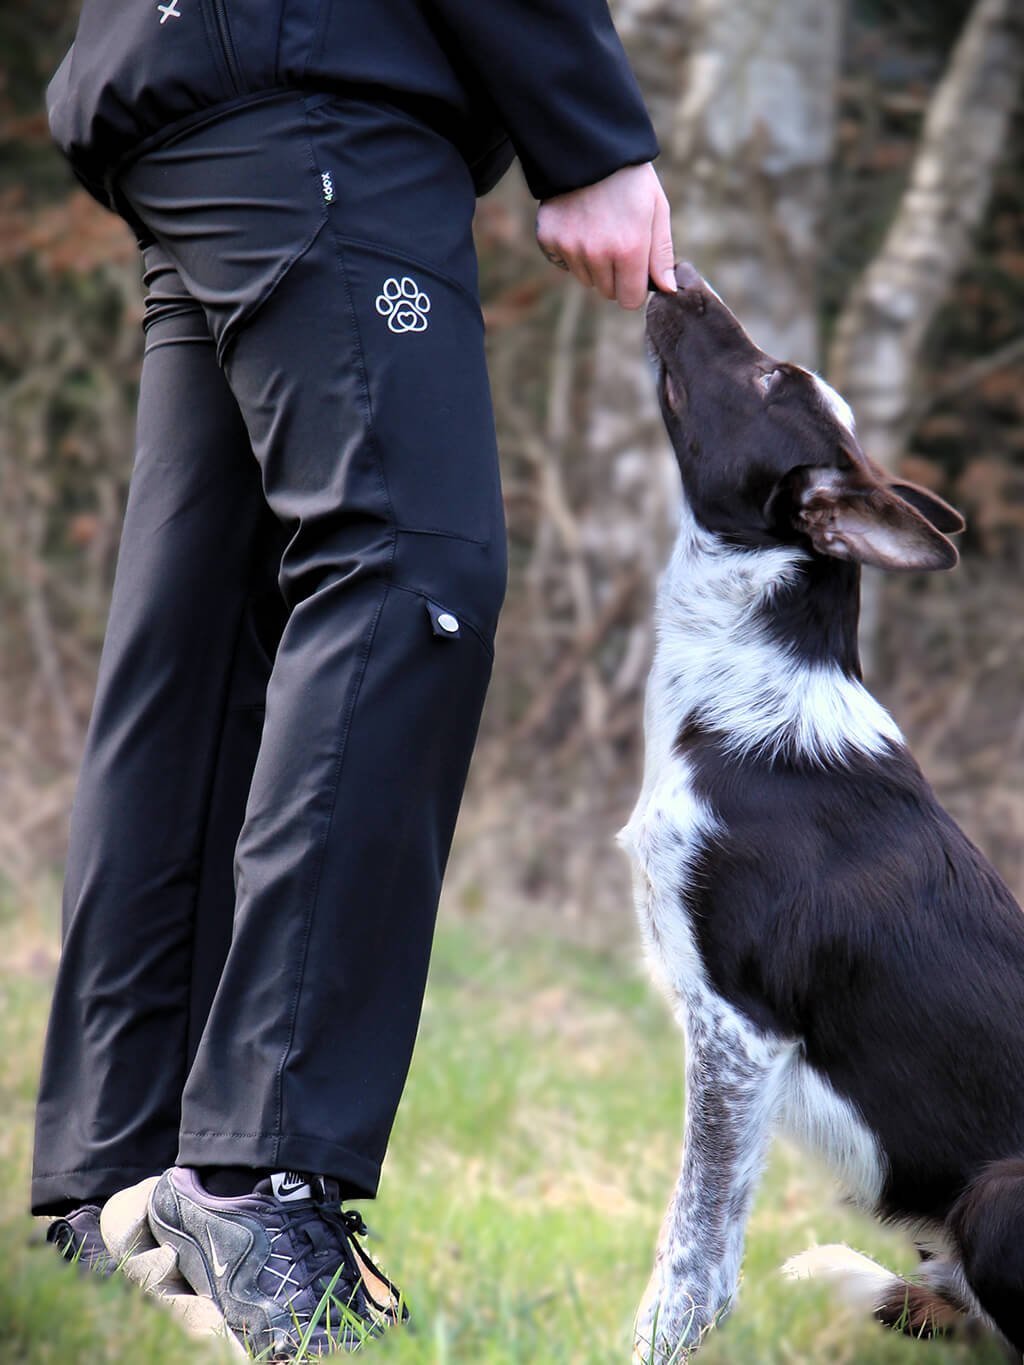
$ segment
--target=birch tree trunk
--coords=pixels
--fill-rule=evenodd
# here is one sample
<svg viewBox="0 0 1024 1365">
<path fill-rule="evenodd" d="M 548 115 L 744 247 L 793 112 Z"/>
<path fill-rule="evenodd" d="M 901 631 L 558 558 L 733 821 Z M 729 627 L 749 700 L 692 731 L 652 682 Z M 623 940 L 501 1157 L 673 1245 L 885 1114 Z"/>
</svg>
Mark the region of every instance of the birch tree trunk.
<svg viewBox="0 0 1024 1365">
<path fill-rule="evenodd" d="M 763 347 L 807 365 L 818 361 L 816 285 L 833 129 L 843 0 L 619 0 L 613 11 L 655 119 L 663 151 L 658 166 L 672 206 L 675 248 L 711 279 Z M 679 497 L 678 475 L 659 416 L 644 346 L 642 316 L 590 298 L 571 334 L 593 333 L 593 369 L 587 389 L 585 441 L 566 458 L 557 440 L 547 442 L 548 478 L 568 478 L 583 463 L 587 477 L 570 483 L 576 528 L 571 544 L 579 623 L 587 639 L 599 642 L 579 668 L 580 751 L 594 779 L 575 784 L 579 834 L 567 848 L 569 905 L 591 905 L 600 898 L 607 863 L 594 851 L 608 840 L 607 806 L 622 817 L 636 773 L 622 761 L 622 736 L 640 736 L 640 701 L 651 648 L 651 598 L 674 531 Z M 566 318 L 578 306 L 566 292 Z M 594 625 L 603 621 L 615 625 L 601 635 Z"/>
<path fill-rule="evenodd" d="M 724 296 L 761 346 L 781 356 L 814 366 L 818 358 L 816 287 L 831 153 L 843 0 L 688 0 L 619 0 L 614 15 L 649 100 L 663 149 L 658 167 L 672 205 L 676 256 L 690 258 Z M 595 354 L 589 405 L 589 462 L 598 466 L 590 481 L 603 492 L 588 508 L 582 538 L 593 554 L 593 572 L 600 578 L 627 562 L 640 571 L 650 590 L 663 562 L 676 517 L 679 482 L 657 411 L 651 372 L 644 353 L 642 316 L 596 303 Z M 635 640 L 625 654 L 640 665 L 618 680 L 618 691 L 641 680 L 646 653 Z"/>
<path fill-rule="evenodd" d="M 740 6 L 728 0 L 694 0 L 692 49 L 666 144 L 672 168 L 678 246 L 713 283 L 761 345 L 776 355 L 807 365 L 816 363 L 818 352 L 816 292 L 828 171 L 832 155 L 842 0 L 752 0 Z"/>
<path fill-rule="evenodd" d="M 838 321 L 829 359 L 829 378 L 854 407 L 861 442 L 873 459 L 895 469 L 904 448 L 918 395 L 922 350 L 935 315 L 968 257 L 972 234 L 982 218 L 1019 90 L 1024 61 L 1024 7 L 1019 0 L 976 0 L 944 75 L 931 100 L 907 189 L 881 249 L 853 288 Z"/>
<path fill-rule="evenodd" d="M 691 259 L 730 303 L 760 345 L 782 357 L 815 366 L 818 359 L 816 289 L 828 171 L 832 151 L 842 0 L 689 0 L 620 0 L 614 14 L 649 98 L 663 148 L 659 169 L 673 208 L 676 255 Z M 598 305 L 589 431 L 592 456 L 608 472 L 604 487 L 613 491 L 593 513 L 587 541 L 632 556 L 652 579 L 664 556 L 665 540 L 674 522 L 676 474 L 668 460 L 642 340 L 642 318 Z"/>
</svg>

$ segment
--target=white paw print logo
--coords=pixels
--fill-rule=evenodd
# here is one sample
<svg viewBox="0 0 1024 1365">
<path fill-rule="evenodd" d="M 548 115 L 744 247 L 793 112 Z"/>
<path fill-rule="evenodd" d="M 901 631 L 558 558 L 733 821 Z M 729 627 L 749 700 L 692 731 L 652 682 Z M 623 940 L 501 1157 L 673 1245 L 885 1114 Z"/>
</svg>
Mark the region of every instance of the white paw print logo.
<svg viewBox="0 0 1024 1365">
<path fill-rule="evenodd" d="M 376 299 L 376 309 L 380 315 L 387 318 L 389 328 L 393 333 L 424 332 L 427 328 L 431 301 L 411 277 L 405 276 L 400 281 L 392 277 L 385 281 L 381 292 Z"/>
</svg>

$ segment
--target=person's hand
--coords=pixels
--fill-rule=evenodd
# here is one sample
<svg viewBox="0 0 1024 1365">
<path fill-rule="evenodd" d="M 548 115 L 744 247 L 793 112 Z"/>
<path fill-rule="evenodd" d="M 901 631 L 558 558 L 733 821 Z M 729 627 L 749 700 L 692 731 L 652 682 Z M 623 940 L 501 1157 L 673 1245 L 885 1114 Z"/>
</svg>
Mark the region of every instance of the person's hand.
<svg viewBox="0 0 1024 1365">
<path fill-rule="evenodd" d="M 669 204 L 653 166 L 649 163 L 620 169 L 600 182 L 545 200 L 538 209 L 536 232 L 542 253 L 557 267 L 571 272 L 583 285 L 596 287 L 601 294 L 632 310 L 640 307 L 646 298 L 649 279 L 664 292 L 676 292 Z"/>
</svg>

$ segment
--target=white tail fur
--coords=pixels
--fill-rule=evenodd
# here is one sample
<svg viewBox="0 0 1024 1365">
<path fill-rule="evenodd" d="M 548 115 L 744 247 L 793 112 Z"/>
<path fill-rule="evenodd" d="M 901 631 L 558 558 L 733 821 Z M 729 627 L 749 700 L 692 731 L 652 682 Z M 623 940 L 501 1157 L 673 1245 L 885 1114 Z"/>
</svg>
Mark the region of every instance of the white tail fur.
<svg viewBox="0 0 1024 1365">
<path fill-rule="evenodd" d="M 793 1280 L 815 1280 L 826 1283 L 835 1289 L 840 1300 L 853 1309 L 874 1312 L 895 1287 L 903 1283 L 901 1278 L 864 1255 L 843 1244 L 833 1244 L 813 1247 L 787 1260 L 781 1269 L 786 1277 Z"/>
<path fill-rule="evenodd" d="M 948 1259 L 937 1258 L 926 1261 L 915 1279 L 905 1279 L 844 1244 L 813 1247 L 786 1262 L 781 1271 L 790 1279 L 816 1280 L 829 1285 L 840 1301 L 853 1310 L 870 1314 L 885 1325 L 915 1337 L 927 1337 L 939 1332 L 960 1331 L 965 1325 L 972 1329 L 992 1326 L 980 1311 L 969 1290 L 958 1265 Z"/>
</svg>

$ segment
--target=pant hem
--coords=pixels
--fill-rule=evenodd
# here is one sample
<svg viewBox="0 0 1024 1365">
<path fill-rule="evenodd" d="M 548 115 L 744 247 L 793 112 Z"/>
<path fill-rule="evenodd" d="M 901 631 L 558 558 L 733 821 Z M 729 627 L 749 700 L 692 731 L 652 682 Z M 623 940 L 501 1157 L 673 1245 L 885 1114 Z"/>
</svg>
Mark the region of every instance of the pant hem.
<svg viewBox="0 0 1024 1365">
<path fill-rule="evenodd" d="M 375 1198 L 379 1184 L 381 1165 L 338 1144 L 309 1136 L 265 1133 L 229 1134 L 207 1132 L 182 1132 L 176 1164 L 189 1167 L 218 1166 L 242 1166 L 257 1169 L 289 1169 L 338 1179 L 350 1198 Z"/>
<path fill-rule="evenodd" d="M 83 1168 L 73 1171 L 42 1174 L 32 1178 L 30 1190 L 32 1215 L 43 1216 L 57 1216 L 65 1214 L 84 1204 L 101 1202 L 120 1191 L 149 1177 L 161 1174 L 164 1167 L 150 1165 L 134 1167 L 125 1166 L 109 1168 Z"/>
</svg>

